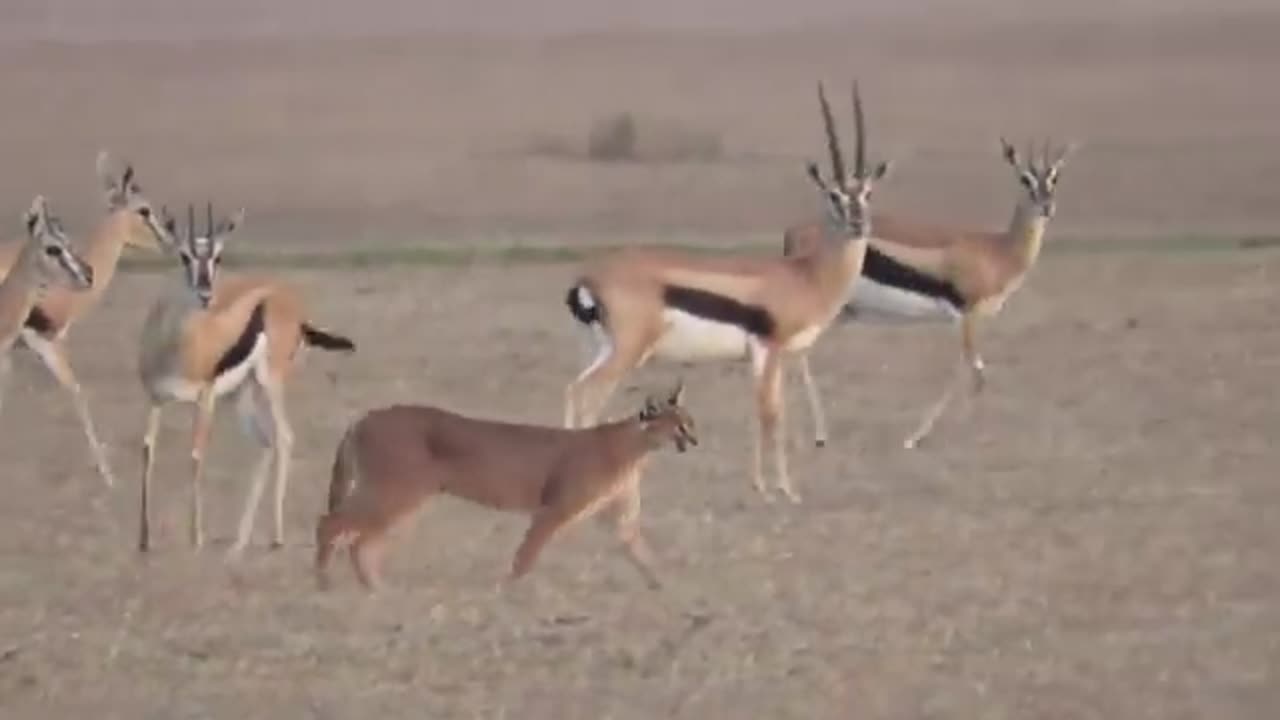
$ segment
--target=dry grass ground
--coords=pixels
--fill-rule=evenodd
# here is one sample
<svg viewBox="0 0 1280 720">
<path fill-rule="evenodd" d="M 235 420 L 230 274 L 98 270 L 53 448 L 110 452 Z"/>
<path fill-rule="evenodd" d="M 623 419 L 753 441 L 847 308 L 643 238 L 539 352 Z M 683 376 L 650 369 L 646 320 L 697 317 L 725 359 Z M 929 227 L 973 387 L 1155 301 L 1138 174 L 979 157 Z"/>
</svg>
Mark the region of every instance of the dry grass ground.
<svg viewBox="0 0 1280 720">
<path fill-rule="evenodd" d="M 308 568 L 333 446 L 343 426 L 368 407 L 408 398 L 490 416 L 559 422 L 562 387 L 581 361 L 561 302 L 568 266 L 419 267 L 296 273 L 320 324 L 355 335 L 361 350 L 351 359 L 311 354 L 290 395 L 298 441 L 286 550 L 271 554 L 258 543 L 235 571 L 220 562 L 252 457 L 225 417 L 208 477 L 210 551 L 196 556 L 185 546 L 187 410 L 170 413 L 159 470 L 158 549 L 146 559 L 134 553 L 136 483 L 107 492 L 91 472 L 71 405 L 29 357 L 18 363 L 0 422 L 6 493 L 0 508 L 0 716 L 7 718 L 363 717 L 608 718 L 1273 718 L 1280 703 L 1280 493 L 1275 486 L 1280 255 L 1259 252 L 1052 253 L 987 334 L 988 394 L 947 416 L 929 448 L 906 454 L 899 442 L 943 381 L 956 341 L 941 329 L 840 326 L 819 346 L 814 361 L 829 400 L 834 445 L 813 451 L 797 382 L 790 383 L 795 476 L 805 505 L 762 506 L 746 479 L 750 408 L 745 367 L 683 369 L 704 441 L 692 454 L 660 456 L 648 477 L 644 523 L 669 589 L 649 594 L 600 529 L 585 525 L 557 539 L 528 583 L 498 590 L 524 522 L 442 499 L 395 546 L 385 594 L 366 599 L 345 572 L 333 593 L 315 593 Z M 1275 235 L 1280 219 L 1280 95 L 1265 88 L 1280 66 L 1280 14 L 1263 3 L 1208 3 L 1079 2 L 1048 17 L 1001 0 L 896 13 L 879 4 L 843 25 L 743 35 L 706 31 L 494 38 L 424 33 L 410 3 L 351 19 L 348 4 L 319 3 L 308 30 L 250 38 L 228 16 L 280 13 L 289 3 L 185 4 L 112 0 L 85 16 L 68 0 L 20 0 L 0 7 L 0 217 L 15 218 L 35 192 L 48 193 L 78 229 L 94 217 L 92 154 L 103 145 L 136 160 L 145 189 L 159 200 L 248 206 L 241 247 L 338 251 L 422 244 L 777 241 L 780 227 L 814 208 L 799 163 L 819 151 L 813 81 L 863 77 L 877 151 L 902 162 L 878 198 L 885 206 L 990 225 L 1003 223 L 1014 189 L 996 155 L 995 135 L 1077 137 L 1088 144 L 1067 172 L 1052 242 Z M 73 335 L 74 356 L 122 478 L 136 479 L 143 408 L 132 357 L 144 307 L 168 276 L 126 274 Z M 596 120 L 628 109 L 662 127 L 717 137 L 724 155 L 713 161 L 598 165 L 572 157 Z M 619 411 L 678 370 L 653 367 L 613 407 Z M 778 24 L 774 3 L 740 11 L 746 25 Z M 505 29 L 552 16 L 513 10 Z M 824 18 L 814 0 L 799 19 Z"/>
<path fill-rule="evenodd" d="M 942 378 L 952 338 L 923 329 L 839 327 L 816 356 L 832 407 L 833 447 L 810 451 L 798 392 L 791 393 L 797 476 L 806 504 L 766 508 L 752 496 L 746 474 L 749 403 L 745 368 L 684 370 L 705 441 L 690 455 L 663 454 L 647 479 L 645 523 L 670 589 L 649 594 L 600 529 L 586 524 L 557 540 L 528 584 L 496 591 L 524 522 L 445 500 L 428 509 L 388 562 L 392 588 L 367 600 L 344 571 L 337 590 L 322 596 L 312 590 L 310 530 L 321 505 L 333 445 L 345 423 L 369 406 L 409 397 L 488 415 L 555 422 L 561 382 L 577 368 L 570 327 L 558 304 L 564 269 L 484 269 L 299 275 L 321 322 L 354 333 L 362 348 L 350 361 L 312 355 L 292 395 L 299 459 L 288 513 L 291 547 L 271 555 L 259 544 L 237 572 L 185 548 L 186 412 L 171 415 L 160 470 L 159 549 L 147 560 L 133 554 L 135 485 L 107 493 L 87 470 L 73 414 L 43 380 L 12 394 L 5 410 L 6 497 L 0 536 L 0 701 L 9 717 L 351 717 L 373 713 L 386 717 L 1268 717 L 1276 706 L 1280 582 L 1274 430 L 1280 420 L 1272 391 L 1280 348 L 1275 254 L 1221 254 L 1179 257 L 1081 256 L 1051 260 L 990 335 L 990 394 L 948 419 L 930 448 L 906 454 L 897 443 Z M 77 352 L 123 477 L 136 477 L 138 433 L 144 410 L 126 358 L 143 303 L 160 278 L 130 275 L 77 337 Z M 250 456 L 226 417 L 209 477 L 214 538 L 229 537 Z M 637 388 L 667 382 L 674 371 L 653 368 L 637 378 Z"/>
</svg>

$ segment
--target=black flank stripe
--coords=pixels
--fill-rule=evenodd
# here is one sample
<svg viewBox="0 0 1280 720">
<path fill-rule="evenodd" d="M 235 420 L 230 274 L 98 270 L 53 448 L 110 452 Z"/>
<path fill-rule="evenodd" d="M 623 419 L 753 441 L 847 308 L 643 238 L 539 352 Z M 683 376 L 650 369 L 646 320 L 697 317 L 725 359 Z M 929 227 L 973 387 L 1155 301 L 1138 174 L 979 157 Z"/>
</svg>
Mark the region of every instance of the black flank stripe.
<svg viewBox="0 0 1280 720">
<path fill-rule="evenodd" d="M 264 306 L 260 303 L 254 309 L 249 321 L 238 339 L 222 356 L 215 367 L 215 377 L 221 376 L 225 372 L 243 363 L 253 349 L 257 338 L 264 331 Z"/>
<path fill-rule="evenodd" d="M 38 306 L 34 306 L 30 311 L 24 323 L 25 327 L 29 328 L 41 335 L 50 335 L 54 330 L 53 322 L 45 312 Z"/>
<path fill-rule="evenodd" d="M 666 305 L 704 319 L 738 326 L 756 337 L 767 337 L 773 334 L 776 325 L 775 320 L 766 309 L 756 306 L 743 303 L 728 297 L 704 290 L 667 284 L 664 288 L 663 298 Z"/>
<path fill-rule="evenodd" d="M 929 297 L 943 299 L 958 310 L 965 310 L 967 303 L 955 287 L 949 282 L 941 280 L 898 261 L 873 247 L 868 245 L 862 271 L 864 276 L 878 283 Z"/>
</svg>

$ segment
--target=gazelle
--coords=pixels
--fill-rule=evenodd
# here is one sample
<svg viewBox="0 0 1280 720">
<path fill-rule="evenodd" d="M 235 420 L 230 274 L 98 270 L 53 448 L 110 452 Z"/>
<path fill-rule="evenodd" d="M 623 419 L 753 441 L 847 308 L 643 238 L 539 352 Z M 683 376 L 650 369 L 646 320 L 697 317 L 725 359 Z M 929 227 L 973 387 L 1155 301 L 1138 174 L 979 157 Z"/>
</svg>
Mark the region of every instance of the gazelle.
<svg viewBox="0 0 1280 720">
<path fill-rule="evenodd" d="M 681 361 L 751 361 L 757 408 L 753 472 L 753 487 L 767 500 L 771 498 L 763 477 L 766 438 L 772 446 L 778 488 L 793 502 L 800 501 L 788 475 L 783 416 L 782 373 L 785 359 L 806 352 L 837 316 L 862 268 L 867 243 L 870 199 L 874 184 L 888 173 L 887 161 L 868 168 L 862 103 L 855 83 L 852 92 L 857 145 L 854 171 L 847 174 L 829 103 L 819 83 L 818 98 L 833 175 L 825 179 L 815 163 L 808 163 L 808 175 L 821 192 L 830 214 L 830 227 L 807 253 L 778 258 L 708 257 L 667 250 L 628 248 L 590 264 L 569 289 L 566 301 L 574 318 L 589 331 L 595 353 L 593 361 L 566 389 L 566 425 L 591 424 L 622 377 L 651 358 Z"/>
<path fill-rule="evenodd" d="M 1012 293 L 1016 291 L 1039 256 L 1048 222 L 1055 212 L 1055 195 L 1062 167 L 1077 145 L 1069 144 L 1053 155 L 1047 142 L 1036 165 L 1029 147 L 1026 160 L 1002 137 L 1002 153 L 1022 187 L 1010 224 L 1004 232 L 972 231 L 949 227 L 927 227 L 877 215 L 874 220 L 875 232 L 848 308 L 854 317 L 877 316 L 891 320 L 959 321 L 963 363 L 914 431 L 904 440 L 904 448 L 914 448 L 928 435 L 968 373 L 975 395 L 984 387 L 984 363 L 975 344 L 978 320 L 995 316 Z M 784 256 L 803 255 L 822 244 L 825 231 L 819 224 L 812 223 L 790 227 L 784 234 Z M 826 422 L 806 356 L 801 358 L 800 367 L 814 420 L 816 441 L 821 446 L 826 440 Z"/>
<path fill-rule="evenodd" d="M 104 150 L 97 158 L 97 171 L 104 191 L 108 212 L 89 235 L 82 256 L 93 269 L 94 278 L 93 287 L 83 291 L 51 285 L 26 318 L 20 339 L 23 344 L 33 350 L 61 387 L 71 395 L 97 470 L 108 487 L 114 483 L 114 477 L 105 450 L 98 437 L 86 397 L 69 361 L 66 340 L 71 326 L 99 300 L 111 282 L 123 249 L 130 246 L 162 251 L 172 244 L 150 203 L 142 194 L 131 164 L 119 175 L 112 173 L 109 155 Z M 0 245 L 0 276 L 10 272 L 22 251 L 22 243 Z"/>
<path fill-rule="evenodd" d="M 680 453 L 698 442 L 694 422 L 682 405 L 682 383 L 664 400 L 649 398 L 637 416 L 585 429 L 569 429 L 475 419 L 432 407 L 400 405 L 370 411 L 347 430 L 336 451 L 326 513 L 319 520 L 316 532 L 316 578 L 321 589 L 328 586 L 327 566 L 339 542 L 351 541 L 351 558 L 358 579 L 370 592 L 379 586 L 381 557 L 387 534 L 433 496 L 442 493 L 498 510 L 529 514 L 533 519 L 513 559 L 512 581 L 530 572 L 542 548 L 559 530 L 603 510 L 611 518 L 628 557 L 654 590 L 660 587 L 649 549 L 639 533 L 640 479 L 649 454 L 670 441 Z"/>
<path fill-rule="evenodd" d="M 20 336 L 28 315 L 42 296 L 55 286 L 79 293 L 91 289 L 94 280 L 92 266 L 73 249 L 58 218 L 53 215 L 44 197 L 37 196 L 23 219 L 28 237 L 0 283 L 0 404 L 3 400 L 11 365 L 10 351 Z"/>
<path fill-rule="evenodd" d="M 248 495 L 240 518 L 236 539 L 227 556 L 237 558 L 248 542 L 271 460 L 275 459 L 274 548 L 283 545 L 283 509 L 293 437 L 284 402 L 285 383 L 296 364 L 298 351 L 303 345 L 338 351 L 354 351 L 354 344 L 346 338 L 321 331 L 306 322 L 302 301 L 292 286 L 270 278 L 220 277 L 218 271 L 225 240 L 243 221 L 243 211 L 214 227 L 212 206 L 208 207 L 206 232 L 197 235 L 190 206 L 186 232 L 177 247 L 184 269 L 184 284 L 159 297 L 144 320 L 138 372 L 151 401 L 143 443 L 143 466 L 140 503 L 139 550 L 150 548 L 149 491 L 162 408 L 172 401 L 196 404 L 193 433 L 190 538 L 193 547 L 202 546 L 201 485 L 208 440 L 217 399 L 233 393 L 243 428 L 264 448 L 252 472 Z M 165 219 L 169 232 L 178 235 L 172 218 Z"/>
</svg>

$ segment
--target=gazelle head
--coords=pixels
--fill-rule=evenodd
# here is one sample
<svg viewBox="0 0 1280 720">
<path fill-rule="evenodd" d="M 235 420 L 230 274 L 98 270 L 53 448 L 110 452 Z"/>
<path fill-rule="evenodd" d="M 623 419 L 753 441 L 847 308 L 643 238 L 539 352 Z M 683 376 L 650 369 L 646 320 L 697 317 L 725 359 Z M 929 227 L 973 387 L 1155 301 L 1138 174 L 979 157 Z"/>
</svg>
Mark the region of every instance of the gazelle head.
<svg viewBox="0 0 1280 720">
<path fill-rule="evenodd" d="M 89 290 L 93 284 L 93 268 L 72 247 L 60 221 L 52 212 L 44 196 L 36 196 L 24 219 L 36 268 L 36 281 L 40 287 L 56 286 L 78 291 Z"/>
<path fill-rule="evenodd" d="M 1051 158 L 1050 143 L 1046 141 L 1040 154 L 1039 166 L 1035 161 L 1032 147 L 1028 145 L 1026 158 L 1021 157 L 1015 148 L 1001 137 L 1002 155 L 1015 171 L 1025 192 L 1020 201 L 1024 205 L 1034 210 L 1039 217 L 1051 219 L 1055 210 L 1055 194 L 1061 169 L 1070 155 L 1077 149 L 1078 145 L 1071 143 L 1063 147 Z"/>
<path fill-rule="evenodd" d="M 645 433 L 649 435 L 655 446 L 659 443 L 668 440 L 672 441 L 679 452 L 685 452 L 689 447 L 698 445 L 695 423 L 682 404 L 684 387 L 681 380 L 670 394 L 663 398 L 651 396 L 647 398 L 638 418 Z"/>
<path fill-rule="evenodd" d="M 144 195 L 137 181 L 133 166 L 127 163 L 124 170 L 118 175 L 113 172 L 111 160 L 107 151 L 102 150 L 97 157 L 96 168 L 109 213 L 124 213 L 127 217 L 128 234 L 124 244 L 151 250 L 167 250 L 175 245 L 175 239 L 168 231 L 155 209 Z"/>
<path fill-rule="evenodd" d="M 810 162 L 807 167 L 808 175 L 822 193 L 832 219 L 837 225 L 848 230 L 852 237 L 866 237 L 870 231 L 870 200 L 875 184 L 887 175 L 891 167 L 891 162 L 882 161 L 873 168 L 867 168 L 867 146 L 864 114 L 858 86 L 855 80 L 852 91 L 856 146 L 855 165 L 852 172 L 847 172 L 831 109 L 822 84 L 818 84 L 818 97 L 832 168 L 832 178 L 824 178 L 817 163 Z"/>
<path fill-rule="evenodd" d="M 182 263 L 187 287 L 194 295 L 202 307 L 208 307 L 213 297 L 217 273 L 221 264 L 223 250 L 226 238 L 243 223 L 244 209 L 240 210 L 234 215 L 215 224 L 212 203 L 207 205 L 205 231 L 197 234 L 195 227 L 194 209 L 189 204 L 187 210 L 187 227 L 185 235 L 178 232 L 175 219 L 169 216 L 166 210 L 161 210 L 162 220 L 167 232 L 177 239 L 176 248 Z"/>
</svg>

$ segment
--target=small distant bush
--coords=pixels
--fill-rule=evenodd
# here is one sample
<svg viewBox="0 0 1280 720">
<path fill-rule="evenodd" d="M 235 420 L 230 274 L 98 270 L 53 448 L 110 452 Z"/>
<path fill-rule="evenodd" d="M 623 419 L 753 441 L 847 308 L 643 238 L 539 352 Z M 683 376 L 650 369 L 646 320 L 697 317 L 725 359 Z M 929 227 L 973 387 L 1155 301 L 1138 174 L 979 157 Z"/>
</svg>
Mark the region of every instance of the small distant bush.
<svg viewBox="0 0 1280 720">
<path fill-rule="evenodd" d="M 725 153 L 721 136 L 718 132 L 686 128 L 673 123 L 639 118 L 631 111 L 621 111 L 595 120 L 590 126 L 584 147 L 576 147 L 574 143 L 562 137 L 542 134 L 532 139 L 528 146 L 529 153 L 550 157 L 579 157 L 593 162 L 610 163 L 663 162 L 711 162 L 721 160 Z"/>
<path fill-rule="evenodd" d="M 637 151 L 638 135 L 634 116 L 629 112 L 623 112 L 595 121 L 588 136 L 587 155 L 592 160 L 603 162 L 634 161 L 638 158 Z"/>
</svg>

